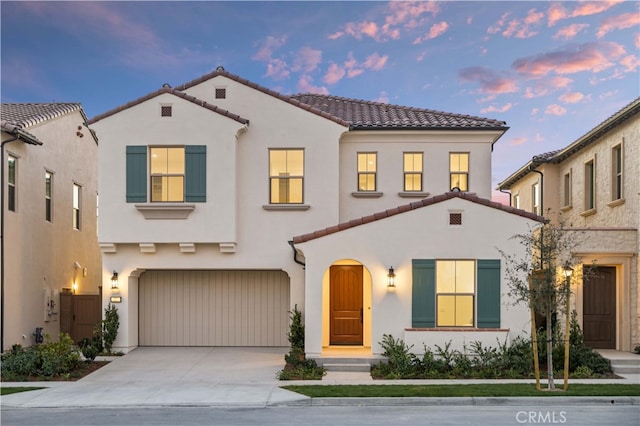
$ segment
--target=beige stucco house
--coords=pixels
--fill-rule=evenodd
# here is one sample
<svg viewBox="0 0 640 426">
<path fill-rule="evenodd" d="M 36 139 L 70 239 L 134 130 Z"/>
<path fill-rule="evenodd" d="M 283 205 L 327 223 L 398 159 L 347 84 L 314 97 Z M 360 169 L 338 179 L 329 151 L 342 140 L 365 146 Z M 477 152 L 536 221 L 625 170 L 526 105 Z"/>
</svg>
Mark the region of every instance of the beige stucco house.
<svg viewBox="0 0 640 426">
<path fill-rule="evenodd" d="M 512 306 L 505 298 L 506 288 L 498 248 L 518 251 L 508 237 L 539 225 L 541 217 L 488 201 L 491 196 L 491 154 L 493 145 L 507 129 L 503 121 L 331 96 L 307 94 L 288 96 L 275 92 L 221 69 L 177 87 L 167 86 L 88 121 L 100 140 L 100 220 L 99 241 L 103 256 L 102 278 L 106 289 L 117 272 L 117 287 L 104 293 L 103 304 L 115 299 L 120 316 L 120 330 L 114 347 L 125 352 L 139 346 L 287 346 L 289 311 L 297 306 L 304 314 L 307 353 L 318 358 L 334 347 L 350 347 L 370 355 L 379 354 L 383 333 L 405 338 L 421 351 L 423 345 L 451 340 L 460 345 L 477 339 L 492 345 L 528 330 L 527 309 Z"/>
<path fill-rule="evenodd" d="M 581 260 L 582 265 L 595 266 L 596 275 L 574 286 L 572 303 L 584 332 L 586 343 L 595 348 L 604 348 L 630 351 L 640 342 L 640 308 L 638 286 L 640 274 L 639 252 L 640 200 L 640 97 L 564 148 L 537 156 L 499 184 L 499 189 L 511 191 L 511 205 L 543 215 L 556 223 L 562 221 L 567 228 L 579 235 L 581 244 L 575 253 Z"/>
<path fill-rule="evenodd" d="M 97 239 L 97 192 L 98 188 L 97 165 L 98 148 L 97 139 L 84 125 L 87 119 L 79 103 L 3 103 L 0 109 L 2 142 L 2 213 L 1 217 L 2 237 L 2 349 L 6 350 L 17 343 L 27 347 L 35 342 L 34 332 L 38 327 L 55 341 L 60 331 L 60 293 L 65 289 L 78 294 L 98 294 L 102 281 L 101 255 Z"/>
</svg>

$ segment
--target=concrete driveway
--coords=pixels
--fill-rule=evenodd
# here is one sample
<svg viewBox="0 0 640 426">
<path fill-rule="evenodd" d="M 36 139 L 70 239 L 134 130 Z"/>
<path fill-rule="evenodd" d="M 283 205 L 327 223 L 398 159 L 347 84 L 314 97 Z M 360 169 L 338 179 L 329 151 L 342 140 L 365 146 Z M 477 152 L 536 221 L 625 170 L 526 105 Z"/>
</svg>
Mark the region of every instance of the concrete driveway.
<svg viewBox="0 0 640 426">
<path fill-rule="evenodd" d="M 142 347 L 114 360 L 94 373 L 76 382 L 40 383 L 51 388 L 2 396 L 2 407 L 82 407 L 183 405 L 254 406 L 264 406 L 270 403 L 290 402 L 306 398 L 279 388 L 276 373 L 284 367 L 284 355 L 289 348 L 231 348 L 209 347 L 204 348 L 156 347 Z"/>
</svg>

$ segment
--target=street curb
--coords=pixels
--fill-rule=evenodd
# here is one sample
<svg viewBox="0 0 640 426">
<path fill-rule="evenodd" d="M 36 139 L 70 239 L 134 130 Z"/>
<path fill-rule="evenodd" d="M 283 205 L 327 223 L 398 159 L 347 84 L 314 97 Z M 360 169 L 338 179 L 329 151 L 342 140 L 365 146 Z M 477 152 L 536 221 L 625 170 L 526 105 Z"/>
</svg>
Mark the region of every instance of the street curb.
<svg viewBox="0 0 640 426">
<path fill-rule="evenodd" d="M 335 398 L 315 398 L 293 401 L 269 403 L 268 406 L 449 406 L 453 405 L 458 406 L 584 406 L 640 405 L 640 397 L 505 397 L 401 397 Z"/>
</svg>

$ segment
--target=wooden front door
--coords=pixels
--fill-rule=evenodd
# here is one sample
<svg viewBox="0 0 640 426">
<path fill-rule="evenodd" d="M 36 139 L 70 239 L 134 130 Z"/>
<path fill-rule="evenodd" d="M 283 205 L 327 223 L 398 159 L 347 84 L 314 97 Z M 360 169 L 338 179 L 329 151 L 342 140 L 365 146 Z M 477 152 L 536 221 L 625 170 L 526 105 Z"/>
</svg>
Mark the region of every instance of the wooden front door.
<svg viewBox="0 0 640 426">
<path fill-rule="evenodd" d="M 84 338 L 92 339 L 94 327 L 101 322 L 101 295 L 73 295 L 70 293 L 60 293 L 60 332 L 67 333 L 77 343 Z"/>
<path fill-rule="evenodd" d="M 363 267 L 359 265 L 336 265 L 330 267 L 330 345 L 363 345 Z"/>
<path fill-rule="evenodd" d="M 583 307 L 583 325 L 584 341 L 587 346 L 596 349 L 615 349 L 616 345 L 616 267 L 585 267 L 586 275 L 583 285 L 584 290 Z"/>
</svg>

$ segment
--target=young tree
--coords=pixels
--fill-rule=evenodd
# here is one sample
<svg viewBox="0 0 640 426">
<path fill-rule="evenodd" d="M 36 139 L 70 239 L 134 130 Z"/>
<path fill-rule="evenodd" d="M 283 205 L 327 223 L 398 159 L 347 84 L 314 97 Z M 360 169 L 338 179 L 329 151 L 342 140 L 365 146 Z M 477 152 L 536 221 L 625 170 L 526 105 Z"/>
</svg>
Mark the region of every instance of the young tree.
<svg viewBox="0 0 640 426">
<path fill-rule="evenodd" d="M 548 223 L 526 234 L 519 234 L 512 237 L 520 242 L 525 248 L 524 258 L 520 258 L 499 250 L 505 260 L 509 291 L 509 295 L 518 303 L 527 303 L 532 311 L 532 323 L 534 320 L 533 311 L 544 317 L 546 322 L 546 348 L 547 356 L 548 390 L 555 389 L 553 373 L 553 358 L 552 354 L 553 342 L 553 314 L 566 311 L 568 305 L 567 301 L 570 296 L 570 280 L 566 278 L 564 271 L 576 264 L 577 260 L 574 256 L 573 252 L 580 243 L 577 232 L 568 230 L 562 223 L 558 225 Z M 537 351 L 536 331 L 532 324 L 532 339 L 534 343 L 534 351 Z M 536 364 L 536 384 L 540 380 L 538 367 Z"/>
</svg>

